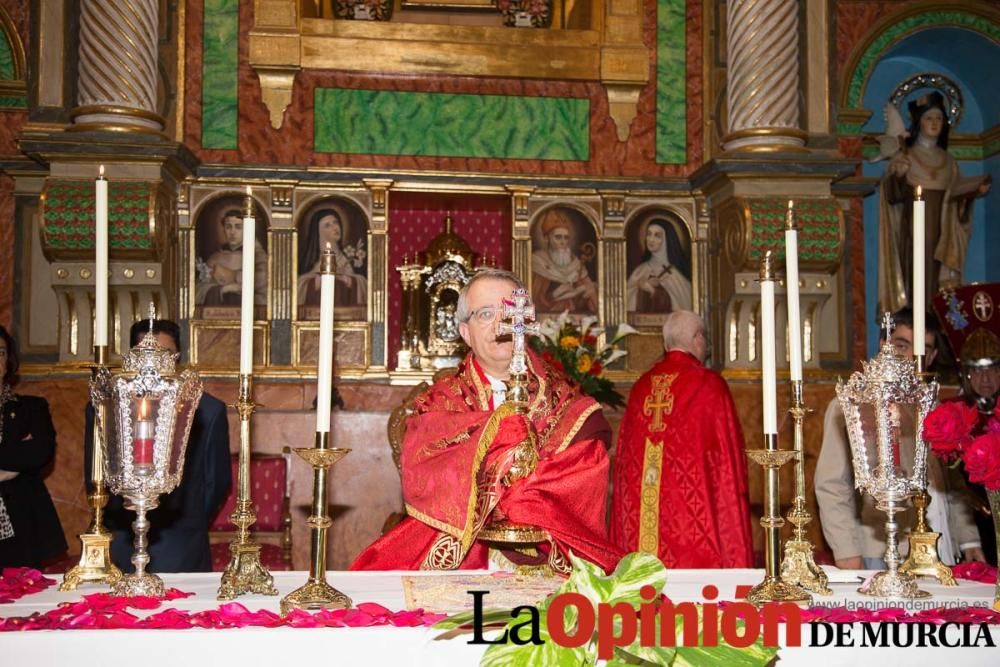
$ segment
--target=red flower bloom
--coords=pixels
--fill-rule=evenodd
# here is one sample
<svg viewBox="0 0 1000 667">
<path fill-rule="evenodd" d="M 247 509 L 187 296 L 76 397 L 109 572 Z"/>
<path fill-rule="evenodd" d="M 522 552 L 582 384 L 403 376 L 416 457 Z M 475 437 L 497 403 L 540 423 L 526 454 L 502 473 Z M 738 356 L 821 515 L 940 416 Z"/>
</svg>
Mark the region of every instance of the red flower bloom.
<svg viewBox="0 0 1000 667">
<path fill-rule="evenodd" d="M 970 442 L 972 431 L 978 420 L 977 408 L 958 401 L 943 403 L 929 413 L 924 421 L 923 439 L 930 444 L 935 454 L 945 460 L 950 460 L 962 453 L 962 448 Z"/>
<path fill-rule="evenodd" d="M 595 361 L 589 370 L 589 373 L 594 376 L 600 376 L 603 369 L 599 361 Z"/>
<path fill-rule="evenodd" d="M 965 448 L 962 457 L 971 482 L 983 484 L 989 491 L 1000 490 L 1000 433 L 990 432 L 975 439 Z"/>
<path fill-rule="evenodd" d="M 583 344 L 588 347 L 592 349 L 596 346 L 597 340 L 595 336 L 591 335 L 587 335 L 583 337 Z"/>
</svg>

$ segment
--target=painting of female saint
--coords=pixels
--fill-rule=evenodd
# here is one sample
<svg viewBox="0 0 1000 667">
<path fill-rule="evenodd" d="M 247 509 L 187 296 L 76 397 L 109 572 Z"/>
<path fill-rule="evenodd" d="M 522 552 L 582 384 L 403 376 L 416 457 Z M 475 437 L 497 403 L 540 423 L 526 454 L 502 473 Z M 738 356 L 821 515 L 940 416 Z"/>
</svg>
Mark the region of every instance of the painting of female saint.
<svg viewBox="0 0 1000 667">
<path fill-rule="evenodd" d="M 242 281 L 243 206 L 245 197 L 233 196 L 219 197 L 202 208 L 195 223 L 196 237 L 196 282 L 195 305 L 203 307 L 203 316 L 211 318 L 214 307 L 221 307 L 227 310 L 219 316 L 232 317 L 229 308 L 239 308 L 241 303 Z M 267 222 L 258 209 L 255 213 L 256 225 L 254 256 L 254 305 L 267 305 L 267 263 L 266 236 Z"/>
<path fill-rule="evenodd" d="M 367 255 L 366 251 L 367 223 L 363 214 L 352 204 L 326 199 L 316 204 L 300 218 L 299 227 L 297 296 L 300 319 L 318 319 L 320 300 L 320 263 L 322 249 L 329 244 L 335 255 L 335 320 L 365 320 L 367 301 Z"/>
<path fill-rule="evenodd" d="M 532 298 L 538 313 L 557 314 L 566 311 L 572 314 L 597 315 L 598 303 L 597 270 L 597 241 L 594 228 L 582 213 L 567 207 L 553 207 L 542 213 L 534 224 L 532 235 Z"/>
<path fill-rule="evenodd" d="M 677 310 L 691 310 L 693 303 L 691 275 L 691 261 L 690 238 L 685 225 L 673 215 L 657 212 L 641 219 L 631 226 L 627 235 L 628 271 L 626 309 L 635 323 L 642 323 L 658 321 L 669 312 Z"/>
</svg>

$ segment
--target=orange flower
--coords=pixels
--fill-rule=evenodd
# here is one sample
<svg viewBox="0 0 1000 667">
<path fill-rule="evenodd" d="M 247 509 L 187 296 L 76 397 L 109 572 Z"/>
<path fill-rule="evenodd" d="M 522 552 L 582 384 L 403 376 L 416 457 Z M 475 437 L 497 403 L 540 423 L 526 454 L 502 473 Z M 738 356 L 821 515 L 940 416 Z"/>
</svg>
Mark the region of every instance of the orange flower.
<svg viewBox="0 0 1000 667">
<path fill-rule="evenodd" d="M 573 349 L 579 346 L 580 342 L 579 338 L 575 336 L 568 335 L 560 337 L 560 346 L 565 349 Z"/>
</svg>

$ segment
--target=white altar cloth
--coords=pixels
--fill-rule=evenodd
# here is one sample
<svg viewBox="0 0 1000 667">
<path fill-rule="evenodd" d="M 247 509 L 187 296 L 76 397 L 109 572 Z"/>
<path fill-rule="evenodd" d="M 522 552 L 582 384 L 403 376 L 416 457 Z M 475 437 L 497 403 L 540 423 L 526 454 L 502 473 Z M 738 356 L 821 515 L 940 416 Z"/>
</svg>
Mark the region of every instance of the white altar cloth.
<svg viewBox="0 0 1000 667">
<path fill-rule="evenodd" d="M 412 628 L 382 626 L 363 628 L 267 628 L 160 630 L 54 630 L 0 633 L 0 666 L 98 664 L 102 667 L 187 667 L 225 660 L 245 666 L 338 665 L 408 665 L 423 667 L 477 664 L 486 646 L 468 644 L 468 635 L 436 642 L 441 631 L 426 627 Z M 809 647 L 809 629 L 803 626 L 803 647 L 783 647 L 779 654 L 780 666 L 859 665 L 995 666 L 1000 664 L 1000 648 Z M 402 577 L 421 574 L 408 572 L 330 572 L 327 581 L 357 602 L 375 602 L 395 612 L 406 609 Z M 701 601 L 702 586 L 710 583 L 718 587 L 720 600 L 732 599 L 737 585 L 756 585 L 764 576 L 761 570 L 671 570 L 665 592 L 673 601 Z M 162 575 L 167 586 L 196 594 L 192 597 L 169 601 L 149 614 L 169 608 L 197 611 L 216 609 L 219 573 Z M 950 605 L 991 606 L 994 586 L 964 581 L 950 589 L 924 580 L 920 585 L 934 596 L 920 603 L 932 608 Z M 105 587 L 86 587 L 63 594 L 53 587 L 0 606 L 1 617 L 23 616 L 52 609 L 60 602 L 79 600 L 83 594 L 102 591 Z M 236 600 L 252 611 L 264 609 L 278 612 L 280 598 L 306 581 L 305 572 L 282 572 L 274 574 L 279 596 L 244 595 Z M 832 606 L 881 604 L 888 607 L 888 601 L 870 599 L 856 592 L 857 583 L 831 583 L 835 596 L 815 599 L 815 603 Z M 1000 626 L 991 626 L 993 641 L 1000 647 Z M 861 627 L 855 624 L 853 635 L 860 645 Z M 834 570 L 842 579 L 848 573 Z"/>
</svg>

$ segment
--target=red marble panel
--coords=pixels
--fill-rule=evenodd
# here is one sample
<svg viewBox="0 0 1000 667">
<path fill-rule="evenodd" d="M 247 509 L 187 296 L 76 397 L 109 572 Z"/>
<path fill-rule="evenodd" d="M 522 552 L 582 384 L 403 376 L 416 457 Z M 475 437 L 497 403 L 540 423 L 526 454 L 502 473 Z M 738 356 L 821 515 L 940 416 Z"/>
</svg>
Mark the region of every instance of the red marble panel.
<svg viewBox="0 0 1000 667">
<path fill-rule="evenodd" d="M 874 25 L 886 16 L 912 3 L 905 0 L 878 0 L 866 2 L 861 1 L 836 3 L 836 68 L 841 89 L 849 83 L 845 78 L 850 75 L 844 70 L 858 45 L 868 34 Z M 841 99 L 838 91 L 836 99 Z"/>
<path fill-rule="evenodd" d="M 842 136 L 838 138 L 838 148 L 842 155 L 848 158 L 862 159 L 862 155 L 863 139 L 859 136 L 854 136 L 848 137 Z M 856 175 L 860 175 L 861 167 L 860 162 L 856 169 Z"/>
<path fill-rule="evenodd" d="M 10 18 L 20 37 L 26 53 L 30 53 L 31 44 L 30 35 L 30 8 L 32 3 L 28 0 L 0 0 L 0 5 Z"/>
<path fill-rule="evenodd" d="M 856 362 L 867 359 L 865 303 L 866 294 L 863 206 L 861 198 L 855 198 L 851 204 L 851 208 L 847 216 L 848 234 L 847 252 L 850 253 L 850 265 L 851 272 L 847 277 L 846 285 L 850 296 L 851 312 L 850 316 L 853 324 L 854 340 L 848 342 L 851 358 Z"/>
<path fill-rule="evenodd" d="M 606 90 L 599 83 L 440 76 L 407 76 L 310 70 L 297 74 L 290 107 L 286 110 L 281 130 L 271 127 L 268 112 L 262 102 L 258 77 L 247 62 L 247 34 L 252 24 L 252 3 L 240 4 L 239 91 L 239 147 L 235 150 L 209 150 L 200 148 L 202 2 L 189 3 L 187 11 L 185 141 L 205 162 L 294 165 L 364 169 L 543 174 L 551 176 L 685 177 L 702 162 L 702 9 L 700 0 L 688 0 L 687 22 L 688 165 L 656 165 L 655 160 L 655 0 L 648 0 L 644 6 L 643 43 L 650 48 L 650 81 L 640 95 L 637 115 L 628 142 L 618 142 L 614 121 L 609 116 Z M 591 105 L 591 156 L 589 161 L 524 160 L 489 158 L 426 157 L 313 153 L 313 95 L 316 87 L 330 87 L 421 92 L 589 98 Z"/>
<path fill-rule="evenodd" d="M 14 217 L 15 213 L 14 184 L 13 179 L 5 175 L 0 175 L 0 325 L 11 329 L 13 325 L 14 269 L 15 244 Z"/>
</svg>

